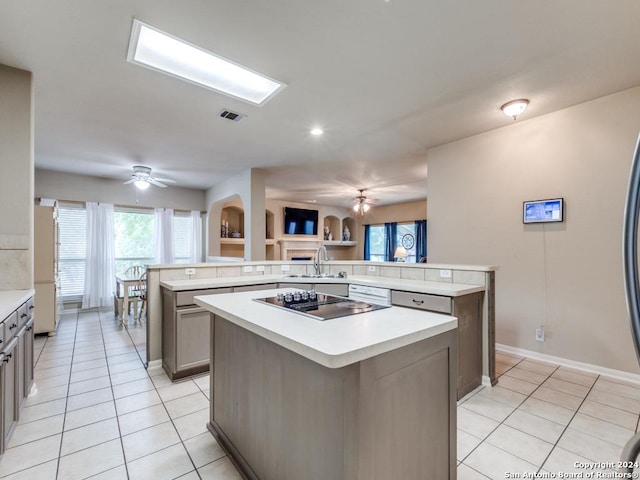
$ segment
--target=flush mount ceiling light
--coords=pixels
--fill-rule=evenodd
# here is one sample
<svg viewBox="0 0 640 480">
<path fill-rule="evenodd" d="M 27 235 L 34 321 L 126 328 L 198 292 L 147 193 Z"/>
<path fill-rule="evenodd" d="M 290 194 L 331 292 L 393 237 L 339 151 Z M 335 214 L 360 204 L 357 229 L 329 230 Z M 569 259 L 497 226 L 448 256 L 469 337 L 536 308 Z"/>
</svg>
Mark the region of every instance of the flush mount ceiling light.
<svg viewBox="0 0 640 480">
<path fill-rule="evenodd" d="M 360 194 L 356 199 L 356 203 L 353 208 L 354 211 L 359 215 L 364 215 L 370 208 L 369 204 L 366 203 L 366 199 L 367 197 L 363 195 L 364 190 L 358 190 Z"/>
<path fill-rule="evenodd" d="M 503 104 L 500 108 L 505 115 L 512 117 L 515 121 L 520 114 L 526 109 L 529 103 L 529 99 L 517 99 Z"/>
<path fill-rule="evenodd" d="M 311 135 L 318 136 L 322 135 L 325 132 L 320 128 L 316 128 L 318 127 L 311 129 L 310 132 Z"/>
<path fill-rule="evenodd" d="M 133 173 L 128 181 L 122 183 L 127 184 L 133 183 L 139 190 L 146 190 L 152 184 L 164 188 L 166 187 L 165 183 L 175 183 L 175 180 L 163 178 L 158 178 L 151 175 L 151 167 L 137 165 L 133 167 Z"/>
<path fill-rule="evenodd" d="M 134 18 L 127 58 L 127 61 L 168 74 L 198 85 L 260 106 L 283 88 L 284 84 L 248 69 L 219 56 L 152 27 Z"/>
<path fill-rule="evenodd" d="M 138 179 L 133 182 L 136 187 L 141 190 L 146 190 L 150 185 L 150 183 L 146 180 L 142 179 Z"/>
</svg>

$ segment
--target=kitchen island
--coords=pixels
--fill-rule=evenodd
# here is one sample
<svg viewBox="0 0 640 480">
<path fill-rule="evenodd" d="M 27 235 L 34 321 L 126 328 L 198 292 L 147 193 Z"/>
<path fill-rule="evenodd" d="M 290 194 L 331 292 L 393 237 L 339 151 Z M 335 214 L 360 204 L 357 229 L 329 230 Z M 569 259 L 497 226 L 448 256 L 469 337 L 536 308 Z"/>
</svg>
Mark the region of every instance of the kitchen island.
<svg viewBox="0 0 640 480">
<path fill-rule="evenodd" d="M 211 403 L 209 428 L 247 478 L 267 480 L 330 479 L 366 480 L 396 478 L 420 478 L 456 479 L 456 317 L 395 307 L 322 321 L 253 301 L 257 298 L 272 297 L 281 289 L 200 296 L 195 298 L 196 303 L 211 312 Z"/>
</svg>

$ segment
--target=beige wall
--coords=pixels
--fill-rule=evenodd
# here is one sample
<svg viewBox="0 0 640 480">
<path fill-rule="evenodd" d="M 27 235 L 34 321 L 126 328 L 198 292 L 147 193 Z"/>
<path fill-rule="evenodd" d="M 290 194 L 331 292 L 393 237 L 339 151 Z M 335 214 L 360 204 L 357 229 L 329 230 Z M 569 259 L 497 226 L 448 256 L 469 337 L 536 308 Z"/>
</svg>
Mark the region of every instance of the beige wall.
<svg viewBox="0 0 640 480">
<path fill-rule="evenodd" d="M 640 125 L 640 91 L 639 87 L 505 127 L 430 150 L 428 157 L 429 220 L 428 225 L 429 261 L 500 265 L 496 277 L 497 339 L 499 343 L 573 360 L 635 373 L 639 371 L 630 336 L 623 287 L 621 259 L 621 234 L 624 203 L 630 164 Z M 564 196 L 566 204 L 566 221 L 560 224 L 522 225 L 522 201 Z M 546 329 L 545 343 L 535 341 L 535 329 L 541 325 Z"/>
<path fill-rule="evenodd" d="M 33 287 L 33 140 L 33 102 L 32 73 L 0 65 L 0 164 L 2 173 L 0 177 L 0 290 L 26 289 Z"/>
<path fill-rule="evenodd" d="M 172 208 L 182 210 L 190 210 L 205 211 L 205 191 L 201 190 L 172 186 L 161 188 L 152 186 L 143 192 L 139 191 L 131 184 L 124 185 L 125 178 L 119 180 L 90 176 L 36 169 L 35 174 L 35 197 L 64 200 L 100 202 L 131 206 Z"/>
<path fill-rule="evenodd" d="M 364 240 L 364 225 L 368 224 L 372 225 L 381 224 L 388 222 L 410 222 L 427 218 L 427 200 L 416 201 L 385 206 L 374 206 L 363 216 L 356 216 L 359 226 L 359 238 Z M 364 255 L 364 250 L 363 243 L 360 242 L 357 253 L 357 259 L 363 259 Z M 425 187 L 425 195 L 426 193 L 426 185 Z"/>
</svg>

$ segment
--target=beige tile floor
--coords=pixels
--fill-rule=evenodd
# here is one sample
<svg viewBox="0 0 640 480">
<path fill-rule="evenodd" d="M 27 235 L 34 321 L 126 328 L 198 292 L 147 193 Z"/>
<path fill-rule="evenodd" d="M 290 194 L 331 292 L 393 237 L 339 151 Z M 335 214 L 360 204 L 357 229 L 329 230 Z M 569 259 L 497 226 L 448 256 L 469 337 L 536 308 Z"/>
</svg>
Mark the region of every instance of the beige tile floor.
<svg viewBox="0 0 640 480">
<path fill-rule="evenodd" d="M 119 327 L 111 312 L 84 312 L 63 315 L 56 337 L 36 337 L 35 388 L 25 404 L 7 450 L 0 460 L 0 479 L 95 479 L 240 479 L 239 474 L 206 429 L 208 414 L 209 376 L 203 376 L 172 384 L 161 369 L 147 370 L 143 367 L 145 326 L 131 324 L 127 330 Z M 640 410 L 640 385 L 499 352 L 497 356 L 499 386 L 480 389 L 458 403 L 458 480 L 509 478 L 506 473 L 556 473 L 587 472 L 574 465 L 617 460 L 624 444 L 637 430 Z"/>
</svg>

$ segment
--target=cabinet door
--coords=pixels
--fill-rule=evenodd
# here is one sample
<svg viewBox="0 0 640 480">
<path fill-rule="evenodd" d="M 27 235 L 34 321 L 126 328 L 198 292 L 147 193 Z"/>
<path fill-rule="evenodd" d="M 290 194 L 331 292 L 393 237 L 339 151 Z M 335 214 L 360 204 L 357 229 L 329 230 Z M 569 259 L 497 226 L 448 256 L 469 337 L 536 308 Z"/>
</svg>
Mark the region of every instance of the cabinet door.
<svg viewBox="0 0 640 480">
<path fill-rule="evenodd" d="M 176 371 L 202 366 L 208 366 L 210 353 L 209 351 L 210 339 L 210 313 L 206 310 L 200 307 L 195 307 L 191 308 L 176 309 Z"/>
<path fill-rule="evenodd" d="M 33 320 L 30 320 L 27 324 L 24 339 L 24 356 L 23 354 L 24 362 L 24 381 L 22 394 L 24 398 L 28 397 L 33 382 L 34 374 L 34 343 Z"/>
<path fill-rule="evenodd" d="M 4 424 L 2 432 L 5 446 L 8 442 L 8 439 L 16 420 L 16 413 L 17 407 L 16 396 L 17 352 L 16 350 L 18 341 L 14 338 L 5 350 L 3 364 L 2 368 L 4 369 L 2 391 L 3 415 Z"/>
<path fill-rule="evenodd" d="M 16 419 L 19 419 L 19 411 L 24 400 L 25 382 L 25 364 L 26 360 L 25 353 L 26 326 L 21 328 L 16 337 L 17 337 L 18 343 L 15 351 L 16 355 L 16 383 L 15 387 L 16 409 Z"/>
<path fill-rule="evenodd" d="M 331 295 L 341 296 L 346 297 L 348 296 L 348 284 L 333 284 L 315 283 L 314 289 L 319 293 L 323 293 Z"/>
</svg>

